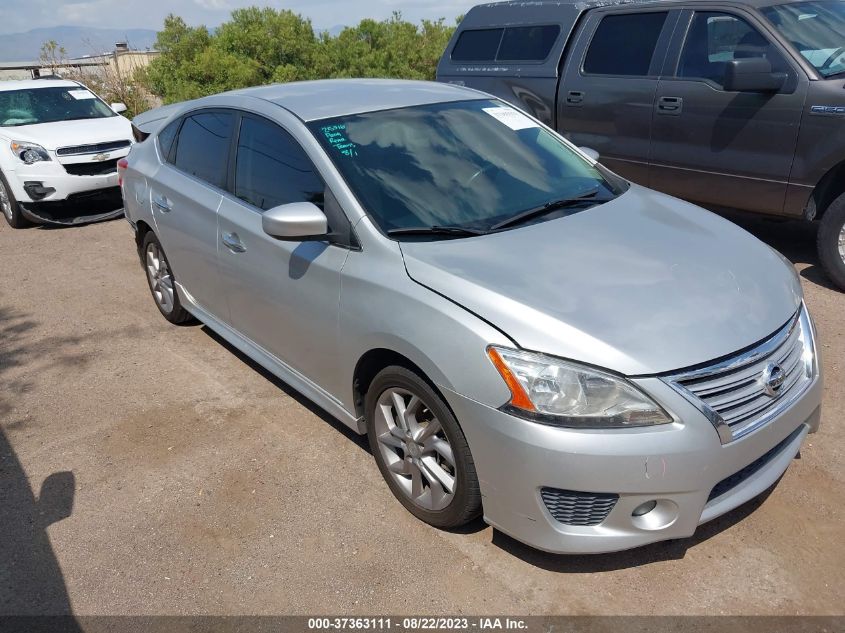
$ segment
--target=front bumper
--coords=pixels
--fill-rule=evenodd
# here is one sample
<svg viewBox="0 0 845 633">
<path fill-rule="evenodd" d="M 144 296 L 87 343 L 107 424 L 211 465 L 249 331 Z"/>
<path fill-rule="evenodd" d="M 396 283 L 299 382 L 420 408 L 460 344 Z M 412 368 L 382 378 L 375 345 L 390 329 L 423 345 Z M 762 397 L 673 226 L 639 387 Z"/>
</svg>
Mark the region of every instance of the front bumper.
<svg viewBox="0 0 845 633">
<path fill-rule="evenodd" d="M 802 397 L 772 422 L 733 442 L 723 445 L 711 423 L 688 401 L 657 377 L 636 381 L 681 421 L 657 427 L 628 429 L 620 431 L 562 429 L 526 421 L 444 389 L 444 394 L 465 431 L 474 460 L 482 491 L 485 522 L 532 547 L 555 553 L 599 553 L 628 549 L 658 541 L 688 537 L 694 534 L 697 526 L 735 508 L 763 492 L 780 478 L 808 433 L 818 429 L 822 391 L 821 381 L 817 375 Z M 565 525 L 554 518 L 541 497 L 542 488 L 619 495 L 607 517 L 598 525 Z M 631 516 L 635 508 L 649 501 L 658 501 L 655 510 L 641 517 Z"/>
</svg>

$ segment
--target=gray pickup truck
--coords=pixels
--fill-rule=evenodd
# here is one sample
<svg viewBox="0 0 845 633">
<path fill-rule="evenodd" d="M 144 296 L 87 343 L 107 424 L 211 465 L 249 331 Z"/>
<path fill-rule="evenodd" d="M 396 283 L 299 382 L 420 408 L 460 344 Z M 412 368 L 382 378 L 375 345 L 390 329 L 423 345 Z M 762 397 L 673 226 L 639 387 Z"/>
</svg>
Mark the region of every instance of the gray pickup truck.
<svg viewBox="0 0 845 633">
<path fill-rule="evenodd" d="M 704 0 L 633 2 L 620 0 L 576 2 L 542 1 L 486 3 L 470 10 L 452 38 L 438 66 L 437 80 L 480 89 L 521 107 L 577 144 L 598 150 L 603 164 L 632 180 L 714 210 L 731 209 L 819 222 L 818 249 L 823 268 L 837 285 L 845 290 L 845 0 L 754 0 L 730 1 Z"/>
</svg>

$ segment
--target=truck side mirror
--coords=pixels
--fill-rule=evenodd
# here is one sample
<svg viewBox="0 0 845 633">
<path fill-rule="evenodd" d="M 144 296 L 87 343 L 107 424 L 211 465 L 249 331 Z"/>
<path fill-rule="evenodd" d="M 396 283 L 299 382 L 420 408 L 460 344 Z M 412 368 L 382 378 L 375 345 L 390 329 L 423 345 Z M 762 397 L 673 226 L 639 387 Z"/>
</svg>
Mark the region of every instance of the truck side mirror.
<svg viewBox="0 0 845 633">
<path fill-rule="evenodd" d="M 783 86 L 787 77 L 785 73 L 773 73 L 771 62 L 762 57 L 729 60 L 726 64 L 723 87 L 726 91 L 749 92 L 778 92 Z"/>
</svg>

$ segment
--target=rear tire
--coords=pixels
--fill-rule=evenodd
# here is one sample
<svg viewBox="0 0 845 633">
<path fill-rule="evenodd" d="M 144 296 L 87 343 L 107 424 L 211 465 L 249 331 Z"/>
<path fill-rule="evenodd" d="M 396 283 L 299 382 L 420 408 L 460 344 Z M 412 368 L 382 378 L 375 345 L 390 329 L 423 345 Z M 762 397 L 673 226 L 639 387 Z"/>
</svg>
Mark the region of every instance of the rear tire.
<svg viewBox="0 0 845 633">
<path fill-rule="evenodd" d="M 377 465 L 393 494 L 411 514 L 430 525 L 440 528 L 456 528 L 469 522 L 481 514 L 481 494 L 473 460 L 465 437 L 451 410 L 426 380 L 402 366 L 391 366 L 378 373 L 367 391 L 365 405 L 369 444 Z"/>
<path fill-rule="evenodd" d="M 192 320 L 192 315 L 183 308 L 176 287 L 175 277 L 162 247 L 154 233 L 150 230 L 145 236 L 142 243 L 142 261 L 152 296 L 157 307 L 166 320 L 174 324 L 182 324 Z"/>
<path fill-rule="evenodd" d="M 828 276 L 840 289 L 845 290 L 845 192 L 830 204 L 824 213 L 819 228 L 817 240 L 818 252 L 822 267 Z"/>
<path fill-rule="evenodd" d="M 12 229 L 18 229 L 25 228 L 32 225 L 22 214 L 19 205 L 12 192 L 4 175 L 0 172 L 0 209 L 6 221 Z"/>
</svg>

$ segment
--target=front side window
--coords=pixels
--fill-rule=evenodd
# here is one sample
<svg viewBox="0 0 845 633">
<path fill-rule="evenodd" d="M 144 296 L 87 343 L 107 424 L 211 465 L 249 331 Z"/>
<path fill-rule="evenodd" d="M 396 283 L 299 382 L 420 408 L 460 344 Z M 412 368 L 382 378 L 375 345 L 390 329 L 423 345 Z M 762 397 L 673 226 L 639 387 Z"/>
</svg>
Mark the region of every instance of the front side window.
<svg viewBox="0 0 845 633">
<path fill-rule="evenodd" d="M 602 19 L 593 37 L 586 55 L 583 67 L 584 73 L 589 74 L 624 76 L 648 76 L 653 56 L 668 13 L 664 12 L 647 12 L 630 14 L 608 15 Z"/>
<path fill-rule="evenodd" d="M 0 127 L 13 127 L 71 120 L 106 118 L 118 115 L 94 94 L 82 86 L 48 86 L 48 87 L 17 90 L 0 91 Z"/>
<path fill-rule="evenodd" d="M 225 187 L 228 161 L 228 156 L 234 118 L 231 112 L 212 111 L 194 114 L 186 117 L 177 137 L 173 162 L 177 168 L 219 188 Z"/>
<path fill-rule="evenodd" d="M 301 146 L 284 130 L 271 122 L 250 118 L 244 118 L 241 125 L 236 156 L 234 195 L 259 209 L 266 210 L 284 204 L 296 202 L 311 202 L 322 207 L 325 186 Z"/>
<path fill-rule="evenodd" d="M 766 58 L 771 62 L 773 70 L 777 72 L 786 72 L 789 68 L 787 63 L 771 42 L 745 20 L 734 15 L 720 12 L 696 12 L 689 29 L 677 72 L 678 77 L 708 79 L 721 86 L 724 79 L 727 62 L 737 59 L 758 58 Z"/>
<path fill-rule="evenodd" d="M 563 199 L 587 195 L 590 204 L 606 201 L 622 191 L 617 184 L 611 184 L 597 168 L 577 154 L 559 137 L 517 110 L 497 100 L 473 100 L 411 107 L 349 116 L 313 122 L 308 125 L 376 224 L 385 232 L 414 227 L 448 226 L 486 230 L 527 210 Z M 542 218 L 550 219 L 574 212 L 574 208 L 566 208 Z"/>
<path fill-rule="evenodd" d="M 806 2 L 783 4 L 762 8 L 762 13 L 775 27 L 785 39 L 789 40 L 800 54 L 814 66 L 821 76 L 826 78 L 845 74 L 845 3 L 841 0 L 815 0 Z"/>
</svg>

